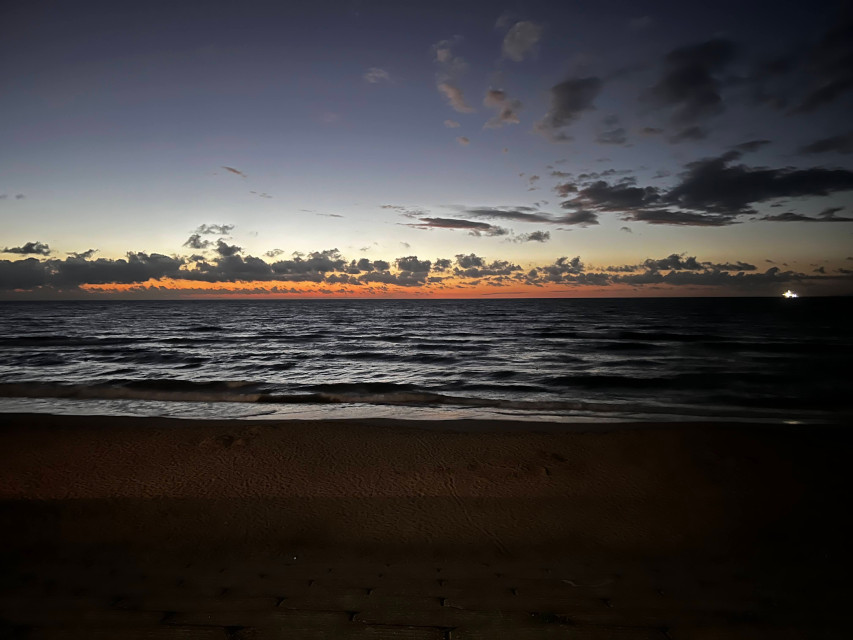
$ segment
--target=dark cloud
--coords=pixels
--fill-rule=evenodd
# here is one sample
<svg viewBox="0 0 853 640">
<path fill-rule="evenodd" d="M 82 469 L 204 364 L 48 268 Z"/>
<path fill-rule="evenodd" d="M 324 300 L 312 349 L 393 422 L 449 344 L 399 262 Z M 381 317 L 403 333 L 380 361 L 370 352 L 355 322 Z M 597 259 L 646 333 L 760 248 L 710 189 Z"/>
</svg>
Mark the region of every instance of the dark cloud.
<svg viewBox="0 0 853 640">
<path fill-rule="evenodd" d="M 695 257 L 684 257 L 678 254 L 672 254 L 664 259 L 648 259 L 644 261 L 643 266 L 649 270 L 702 270 L 703 266 L 699 263 Z"/>
<path fill-rule="evenodd" d="M 275 258 L 284 253 L 284 251 L 280 249 L 276 248 L 268 251 L 266 251 L 264 255 L 270 258 Z"/>
<path fill-rule="evenodd" d="M 227 166 L 222 166 L 222 168 L 234 174 L 247 179 L 247 175 L 245 174 L 241 171 L 235 168 Z"/>
<path fill-rule="evenodd" d="M 461 219 L 432 217 L 420 218 L 420 223 L 406 225 L 421 229 L 441 228 L 442 229 L 459 229 L 468 231 L 470 235 L 480 236 L 484 234 L 490 236 L 500 236 L 509 233 L 506 229 L 491 224 Z"/>
<path fill-rule="evenodd" d="M 853 131 L 847 133 L 820 139 L 801 147 L 797 152 L 802 155 L 817 154 L 830 152 L 834 152 L 842 154 L 849 154 L 853 153 Z"/>
<path fill-rule="evenodd" d="M 209 225 L 207 224 L 202 224 L 196 229 L 194 233 L 204 235 L 229 235 L 236 226 L 232 224 L 224 224 L 220 225 L 214 224 Z"/>
<path fill-rule="evenodd" d="M 51 250 L 47 244 L 36 241 L 34 242 L 28 242 L 19 247 L 5 247 L 2 251 L 2 253 L 6 253 L 30 255 L 41 255 L 46 256 L 50 254 Z"/>
<path fill-rule="evenodd" d="M 718 76 L 735 59 L 735 48 L 732 42 L 726 39 L 715 39 L 703 43 L 682 47 L 669 52 L 664 59 L 662 76 L 657 83 L 645 92 L 644 98 L 657 107 L 670 110 L 673 123 L 688 124 L 722 113 L 725 109 L 721 92 L 721 81 Z"/>
<path fill-rule="evenodd" d="M 848 18 L 828 31 L 806 57 L 805 71 L 811 82 L 810 90 L 795 109 L 793 113 L 810 113 L 836 100 L 853 89 L 853 20 Z"/>
<path fill-rule="evenodd" d="M 577 191 L 577 195 L 572 199 L 562 203 L 562 208 L 571 208 L 584 207 L 602 211 L 622 211 L 647 207 L 654 204 L 660 199 L 659 190 L 654 187 L 638 187 L 627 184 L 610 184 L 602 180 L 598 180 Z"/>
<path fill-rule="evenodd" d="M 771 141 L 762 139 L 754 140 L 741 143 L 734 146 L 733 149 L 739 151 L 746 153 L 756 151 L 761 148 L 767 145 L 771 144 Z"/>
<path fill-rule="evenodd" d="M 396 258 L 395 265 L 400 271 L 409 272 L 429 272 L 431 267 L 431 262 L 428 260 L 420 260 L 415 256 L 408 256 L 404 257 Z"/>
<path fill-rule="evenodd" d="M 19 289 L 27 290 L 42 287 L 49 283 L 48 271 L 45 263 L 35 258 L 27 258 L 14 261 L 0 260 L 0 290 L 7 291 Z"/>
<path fill-rule="evenodd" d="M 779 222 L 853 222 L 853 217 L 849 217 L 837 216 L 836 214 L 844 209 L 841 207 L 831 207 L 821 212 L 817 217 L 813 217 L 793 212 L 787 212 L 780 214 L 763 216 L 759 220 Z"/>
<path fill-rule="evenodd" d="M 651 224 L 660 224 L 690 226 L 723 226 L 736 223 L 735 216 L 716 214 L 703 214 L 677 210 L 665 209 L 645 209 L 630 212 L 622 219 Z"/>
<path fill-rule="evenodd" d="M 551 88 L 551 107 L 549 111 L 536 125 L 535 129 L 553 141 L 566 141 L 572 139 L 560 129 L 570 125 L 586 111 L 594 109 L 593 103 L 599 94 L 603 84 L 601 79 L 597 77 L 572 78 Z"/>
<path fill-rule="evenodd" d="M 211 240 L 203 240 L 200 234 L 196 233 L 192 234 L 182 246 L 197 250 L 202 250 L 206 249 L 213 244 Z"/>
<path fill-rule="evenodd" d="M 337 271 L 341 272 L 345 271 L 347 263 L 337 248 L 318 252 L 313 252 L 305 256 L 296 253 L 291 260 L 277 261 L 270 266 L 275 276 L 303 276 L 308 274 L 321 275 L 325 273 Z"/>
<path fill-rule="evenodd" d="M 221 239 L 219 239 L 216 244 L 216 248 L 215 250 L 217 254 L 223 257 L 229 257 L 233 256 L 242 251 L 242 248 L 236 245 L 230 245 L 225 242 Z"/>
<path fill-rule="evenodd" d="M 488 263 L 482 258 L 473 254 L 466 255 L 460 254 L 456 256 L 456 262 L 458 266 L 454 270 L 454 275 L 458 277 L 475 279 L 486 278 L 504 277 L 509 276 L 521 271 L 521 267 L 508 261 L 498 260 Z"/>
<path fill-rule="evenodd" d="M 544 243 L 549 241 L 551 237 L 549 231 L 535 231 L 529 233 L 521 234 L 515 237 L 514 241 L 519 243 L 530 242 L 535 242 Z"/>
<path fill-rule="evenodd" d="M 94 254 L 98 252 L 98 249 L 93 248 L 82 252 L 70 252 L 68 255 L 73 258 L 78 259 L 87 260 L 91 258 Z"/>
<path fill-rule="evenodd" d="M 495 110 L 496 114 L 485 123 L 485 128 L 497 128 L 501 127 L 505 124 L 518 124 L 520 121 L 518 116 L 518 112 L 522 106 L 521 101 L 510 99 L 504 91 L 500 90 L 491 89 L 486 92 L 483 104 L 488 108 Z"/>
<path fill-rule="evenodd" d="M 757 168 L 731 164 L 741 156 L 738 152 L 731 151 L 719 157 L 702 160 L 687 164 L 687 170 L 681 177 L 681 182 L 661 198 L 665 202 L 689 209 L 729 216 L 753 212 L 752 205 L 784 197 L 824 196 L 839 191 L 853 190 L 853 172 L 841 169 L 810 168 L 806 169 L 783 168 L 779 169 Z"/>
<path fill-rule="evenodd" d="M 599 224 L 597 214 L 588 210 L 578 210 L 567 214 L 566 214 L 556 219 L 555 222 L 560 224 L 586 226 Z"/>
<path fill-rule="evenodd" d="M 125 259 L 104 259 L 88 260 L 70 257 L 62 261 L 54 260 L 47 263 L 50 276 L 50 284 L 60 288 L 76 288 L 83 284 L 129 284 L 145 282 L 151 279 L 172 278 L 180 278 L 182 273 L 181 268 L 186 262 L 184 258 L 163 255 L 155 253 L 147 254 L 143 252 L 128 252 Z"/>
<path fill-rule="evenodd" d="M 456 138 L 456 140 L 460 145 L 465 146 L 469 145 L 470 141 L 469 137 L 461 136 Z"/>
</svg>

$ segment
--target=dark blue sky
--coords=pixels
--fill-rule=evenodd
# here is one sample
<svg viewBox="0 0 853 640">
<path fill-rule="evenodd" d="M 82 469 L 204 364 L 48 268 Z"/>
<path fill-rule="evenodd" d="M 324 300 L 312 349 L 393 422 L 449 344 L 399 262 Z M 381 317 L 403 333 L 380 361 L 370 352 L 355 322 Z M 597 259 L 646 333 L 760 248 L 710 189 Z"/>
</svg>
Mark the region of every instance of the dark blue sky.
<svg viewBox="0 0 853 640">
<path fill-rule="evenodd" d="M 655 293 L 650 286 L 687 292 L 772 292 L 793 284 L 820 292 L 850 292 L 853 173 L 853 24 L 847 3 L 827 2 L 602 2 L 315 2 L 305 3 L 259 2 L 28 2 L 0 9 L 0 221 L 0 288 L 73 288 L 94 279 L 132 284 L 144 276 L 214 282 L 296 280 L 296 274 L 269 266 L 295 253 L 338 251 L 343 259 L 388 262 L 388 269 L 352 270 L 336 285 L 362 291 L 371 272 L 387 271 L 382 284 L 414 286 L 433 296 L 464 280 L 461 255 L 512 267 L 469 275 L 469 286 L 555 292 L 599 291 Z M 126 274 L 127 251 L 172 256 L 172 271 L 154 268 Z M 59 277 L 65 262 L 98 260 L 100 276 Z M 411 255 L 432 265 L 414 279 L 402 280 L 399 259 Z M 340 269 L 311 274 L 318 288 Z M 581 255 L 583 271 L 558 266 Z M 676 269 L 661 268 L 673 254 L 684 259 Z M 197 233 L 211 224 L 226 233 Z"/>
</svg>

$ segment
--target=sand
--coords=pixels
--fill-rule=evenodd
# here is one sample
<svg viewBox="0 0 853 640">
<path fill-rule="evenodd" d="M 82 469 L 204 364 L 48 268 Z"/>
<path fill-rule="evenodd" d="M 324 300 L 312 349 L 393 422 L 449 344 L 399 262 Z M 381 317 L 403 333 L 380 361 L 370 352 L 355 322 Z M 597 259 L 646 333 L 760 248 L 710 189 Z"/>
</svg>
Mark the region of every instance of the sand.
<svg viewBox="0 0 853 640">
<path fill-rule="evenodd" d="M 845 625 L 841 604 L 848 594 L 845 512 L 849 479 L 846 428 L 735 424 L 587 425 L 366 420 L 317 422 L 201 421 L 134 418 L 4 415 L 0 432 L 0 509 L 5 577 L 0 589 L 0 637 L 90 637 L 378 638 L 573 637 L 591 638 L 840 637 Z"/>
</svg>

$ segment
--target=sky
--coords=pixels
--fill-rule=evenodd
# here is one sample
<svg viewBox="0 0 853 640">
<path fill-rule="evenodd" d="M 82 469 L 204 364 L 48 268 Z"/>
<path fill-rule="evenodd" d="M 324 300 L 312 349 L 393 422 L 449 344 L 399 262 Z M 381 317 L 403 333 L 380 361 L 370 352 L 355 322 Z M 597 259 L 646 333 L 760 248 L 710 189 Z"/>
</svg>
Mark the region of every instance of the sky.
<svg viewBox="0 0 853 640">
<path fill-rule="evenodd" d="M 643 2 L 620 0 L 521 2 L 318 0 L 311 2 L 65 2 L 33 0 L 0 7 L 0 299 L 260 297 L 567 297 L 780 295 L 789 288 L 803 295 L 853 295 L 853 5 L 848 2 Z"/>
</svg>

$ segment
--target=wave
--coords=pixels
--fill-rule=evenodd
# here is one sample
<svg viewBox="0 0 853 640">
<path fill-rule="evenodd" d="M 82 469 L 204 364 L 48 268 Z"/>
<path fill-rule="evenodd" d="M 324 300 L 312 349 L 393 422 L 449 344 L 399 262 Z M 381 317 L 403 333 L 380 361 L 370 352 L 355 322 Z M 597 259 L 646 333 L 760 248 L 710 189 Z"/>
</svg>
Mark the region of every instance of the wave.
<svg viewBox="0 0 853 640">
<path fill-rule="evenodd" d="M 452 395 L 421 390 L 410 385 L 389 383 L 345 383 L 319 386 L 310 393 L 271 393 L 263 390 L 262 385 L 241 381 L 194 382 L 181 380 L 142 380 L 136 381 L 114 381 L 108 384 L 0 383 L 0 397 L 17 398 L 53 398 L 77 400 L 124 400 L 171 402 L 248 403 L 280 405 L 329 404 L 364 404 L 419 407 L 455 407 L 515 412 L 530 415 L 589 414 L 618 416 L 624 418 L 639 414 L 657 414 L 675 416 L 782 419 L 789 417 L 788 409 L 795 408 L 814 411 L 818 416 L 822 414 L 820 404 L 795 407 L 792 403 L 780 408 L 755 402 L 752 407 L 710 405 L 664 405 L 640 401 L 607 402 L 571 400 L 517 399 Z"/>
</svg>

